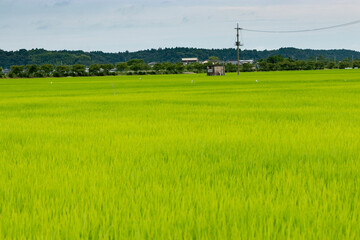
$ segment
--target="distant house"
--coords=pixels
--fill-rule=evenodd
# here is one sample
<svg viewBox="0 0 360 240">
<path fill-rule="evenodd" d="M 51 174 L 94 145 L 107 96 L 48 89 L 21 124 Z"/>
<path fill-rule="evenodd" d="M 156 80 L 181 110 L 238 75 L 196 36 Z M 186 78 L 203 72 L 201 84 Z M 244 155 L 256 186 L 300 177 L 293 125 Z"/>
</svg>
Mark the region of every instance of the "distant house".
<svg viewBox="0 0 360 240">
<path fill-rule="evenodd" d="M 11 70 L 6 68 L 2 70 L 4 71 L 3 72 L 4 74 L 8 74 L 10 71 Z"/>
<path fill-rule="evenodd" d="M 254 62 L 254 60 L 240 60 L 240 65 L 244 64 L 245 63 L 253 64 Z"/>
<path fill-rule="evenodd" d="M 147 64 L 151 67 L 152 67 L 159 62 L 151 62 Z"/>
<path fill-rule="evenodd" d="M 198 62 L 198 58 L 182 58 L 181 62 L 185 65 L 190 64 L 188 63 L 193 63 Z"/>
<path fill-rule="evenodd" d="M 207 67 L 207 76 L 218 76 L 225 75 L 225 67 L 222 65 L 211 65 Z"/>
<path fill-rule="evenodd" d="M 239 64 L 241 65 L 245 63 L 253 64 L 254 62 L 254 60 L 239 60 Z M 230 63 L 234 65 L 237 65 L 237 60 L 231 60 L 229 61 L 225 61 L 225 64 Z M 221 63 L 223 63 L 222 61 Z"/>
</svg>

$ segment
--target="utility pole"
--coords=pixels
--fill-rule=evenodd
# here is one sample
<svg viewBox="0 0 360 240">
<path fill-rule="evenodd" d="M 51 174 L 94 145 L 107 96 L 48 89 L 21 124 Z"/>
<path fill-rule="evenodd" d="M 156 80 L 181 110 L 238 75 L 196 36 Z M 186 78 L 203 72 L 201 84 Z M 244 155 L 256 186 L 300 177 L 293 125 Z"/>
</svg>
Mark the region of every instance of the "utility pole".
<svg viewBox="0 0 360 240">
<path fill-rule="evenodd" d="M 240 67 L 239 51 L 239 47 L 243 45 L 240 43 L 239 36 L 239 30 L 243 29 L 241 28 L 239 28 L 239 24 L 238 23 L 236 28 L 235 28 L 237 31 L 237 39 L 236 43 L 237 49 L 237 75 L 239 75 Z"/>
<path fill-rule="evenodd" d="M 225 60 L 226 58 L 224 56 L 223 60 L 223 64 L 224 74 L 222 75 L 225 75 L 225 68 L 226 64 L 225 66 Z"/>
</svg>

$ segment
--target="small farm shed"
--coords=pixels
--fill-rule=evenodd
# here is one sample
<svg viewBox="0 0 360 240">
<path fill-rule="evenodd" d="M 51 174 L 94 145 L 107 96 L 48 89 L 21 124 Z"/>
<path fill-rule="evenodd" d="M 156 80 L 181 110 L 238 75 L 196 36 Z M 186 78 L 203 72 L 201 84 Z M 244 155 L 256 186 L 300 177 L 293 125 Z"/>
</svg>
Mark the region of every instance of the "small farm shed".
<svg viewBox="0 0 360 240">
<path fill-rule="evenodd" d="M 212 65 L 207 67 L 207 76 L 218 76 L 225 75 L 225 67 L 222 65 Z"/>
</svg>

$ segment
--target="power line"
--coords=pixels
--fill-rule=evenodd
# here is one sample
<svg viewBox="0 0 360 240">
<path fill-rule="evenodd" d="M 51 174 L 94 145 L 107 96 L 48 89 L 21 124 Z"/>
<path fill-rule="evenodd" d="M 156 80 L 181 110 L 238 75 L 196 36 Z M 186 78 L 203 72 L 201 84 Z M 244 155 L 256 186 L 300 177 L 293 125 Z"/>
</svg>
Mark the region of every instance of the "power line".
<svg viewBox="0 0 360 240">
<path fill-rule="evenodd" d="M 346 23 L 332 26 L 324 27 L 320 28 L 308 29 L 298 30 L 280 31 L 261 30 L 249 29 L 243 28 L 240 30 L 251 32 L 268 33 L 296 33 L 309 32 L 325 30 L 336 28 L 338 28 L 352 25 L 360 23 L 360 20 L 356 20 L 356 21 Z"/>
</svg>

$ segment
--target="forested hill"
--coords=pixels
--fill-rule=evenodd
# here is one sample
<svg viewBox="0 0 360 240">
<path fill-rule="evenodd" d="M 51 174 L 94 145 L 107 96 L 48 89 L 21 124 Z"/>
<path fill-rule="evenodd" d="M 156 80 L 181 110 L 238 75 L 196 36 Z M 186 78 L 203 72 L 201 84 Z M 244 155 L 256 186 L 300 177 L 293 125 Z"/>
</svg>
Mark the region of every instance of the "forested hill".
<svg viewBox="0 0 360 240">
<path fill-rule="evenodd" d="M 6 51 L 0 50 L 0 66 L 4 68 L 8 68 L 13 65 L 43 64 L 64 65 L 82 64 L 88 66 L 92 64 L 112 63 L 113 64 L 130 60 L 135 58 L 142 59 L 146 62 L 178 62 L 185 57 L 197 57 L 201 60 L 206 60 L 211 56 L 215 56 L 222 60 L 236 60 L 236 49 L 208 49 L 186 48 L 165 48 L 163 49 L 155 49 L 132 52 L 106 53 L 99 51 L 91 52 L 62 50 L 60 51 L 50 51 L 42 49 L 37 49 L 27 50 L 23 49 L 16 51 Z M 240 59 L 251 59 L 255 60 L 268 58 L 273 55 L 280 55 L 286 58 L 305 60 L 312 58 L 321 57 L 332 59 L 341 60 L 345 58 L 349 58 L 360 59 L 360 52 L 349 50 L 315 50 L 307 49 L 285 48 L 281 48 L 277 50 L 266 50 L 262 51 L 252 50 L 243 50 L 240 55 Z"/>
</svg>

